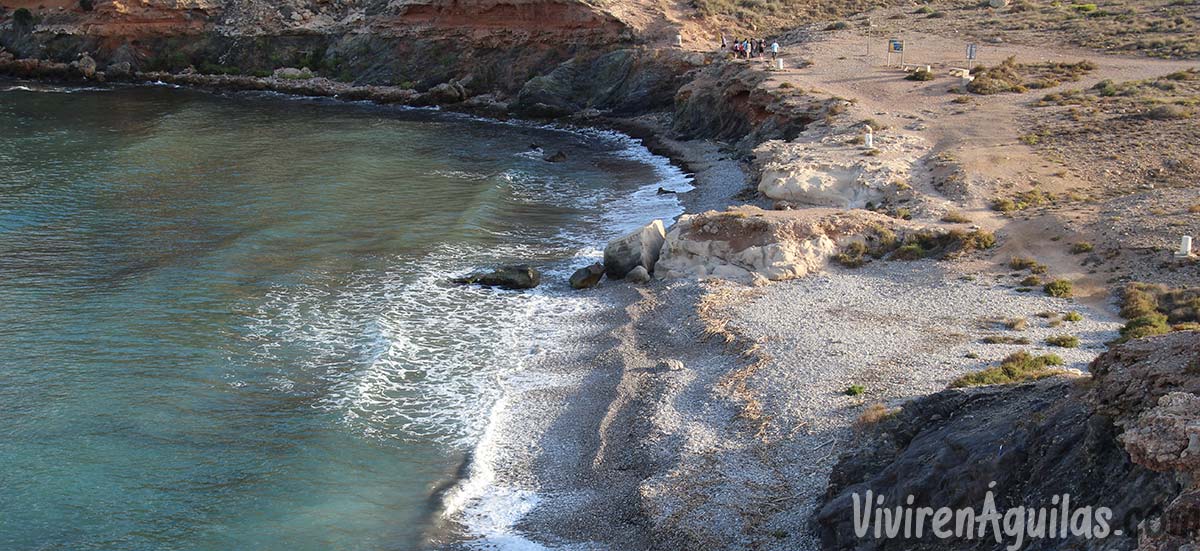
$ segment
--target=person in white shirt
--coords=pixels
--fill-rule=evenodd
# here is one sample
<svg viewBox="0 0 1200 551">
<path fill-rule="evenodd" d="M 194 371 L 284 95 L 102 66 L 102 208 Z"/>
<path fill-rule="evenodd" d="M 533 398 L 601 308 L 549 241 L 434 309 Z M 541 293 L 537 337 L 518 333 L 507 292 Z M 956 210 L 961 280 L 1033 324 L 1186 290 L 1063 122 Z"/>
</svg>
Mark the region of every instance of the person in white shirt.
<svg viewBox="0 0 1200 551">
<path fill-rule="evenodd" d="M 777 58 L 779 51 L 779 45 L 777 41 L 773 41 L 771 45 L 771 51 L 773 60 Z"/>
</svg>

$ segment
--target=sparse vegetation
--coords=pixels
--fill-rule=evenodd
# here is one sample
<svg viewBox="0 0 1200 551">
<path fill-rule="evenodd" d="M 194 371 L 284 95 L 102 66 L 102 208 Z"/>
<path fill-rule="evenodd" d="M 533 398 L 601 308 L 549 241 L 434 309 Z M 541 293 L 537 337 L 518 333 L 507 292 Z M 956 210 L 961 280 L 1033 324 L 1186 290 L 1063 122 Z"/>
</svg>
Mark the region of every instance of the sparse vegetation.
<svg viewBox="0 0 1200 551">
<path fill-rule="evenodd" d="M 1009 262 L 1009 267 L 1014 270 L 1019 270 L 1028 269 L 1038 265 L 1038 264 L 1034 259 L 1027 257 L 1012 257 Z"/>
<path fill-rule="evenodd" d="M 1073 285 L 1071 281 L 1064 279 L 1057 279 L 1044 285 L 1043 289 L 1046 294 L 1053 297 L 1064 298 L 1071 297 L 1073 292 Z"/>
<path fill-rule="evenodd" d="M 931 81 L 935 79 L 935 75 L 932 71 L 928 71 L 923 68 L 920 68 L 910 73 L 905 77 L 907 80 L 918 81 Z"/>
<path fill-rule="evenodd" d="M 1169 333 L 1173 331 L 1173 327 L 1169 324 L 1165 315 L 1156 312 L 1151 314 L 1138 317 L 1131 320 L 1120 330 L 1120 336 L 1114 343 L 1123 343 L 1130 340 Z"/>
<path fill-rule="evenodd" d="M 981 339 L 981 343 L 988 344 L 1021 345 L 1025 345 L 1030 344 L 1030 340 L 1025 337 L 1005 335 L 991 335 Z"/>
<path fill-rule="evenodd" d="M 1014 318 L 1003 321 L 1003 325 L 1010 330 L 1018 330 L 1016 331 L 1024 330 L 1028 327 L 1028 323 L 1026 319 L 1022 318 Z"/>
<path fill-rule="evenodd" d="M 1034 287 L 1044 284 L 1039 276 L 1031 274 L 1023 279 L 1020 283 L 1021 286 L 1030 287 Z"/>
<path fill-rule="evenodd" d="M 1031 89 L 1050 88 L 1066 82 L 1078 81 L 1085 75 L 1096 69 L 1096 65 L 1089 61 L 1081 61 L 1074 63 L 1046 62 L 1047 63 L 1020 64 L 1011 56 L 999 64 L 989 68 L 978 68 L 973 71 L 975 78 L 967 87 L 968 91 L 982 95 L 1005 93 L 1022 93 Z"/>
<path fill-rule="evenodd" d="M 865 255 L 867 254 L 868 248 L 866 244 L 861 242 L 852 242 L 844 247 L 841 252 L 834 256 L 833 260 L 844 267 L 851 268 L 857 268 L 862 266 L 866 261 Z"/>
<path fill-rule="evenodd" d="M 972 223 L 972 220 L 959 211 L 949 211 L 940 219 L 944 222 L 951 223 L 967 224 Z"/>
<path fill-rule="evenodd" d="M 868 406 L 860 415 L 857 420 L 857 425 L 861 427 L 873 425 L 893 417 L 902 411 L 900 408 L 887 408 L 883 403 L 875 403 Z"/>
<path fill-rule="evenodd" d="M 1133 319 L 1158 314 L 1166 316 L 1166 322 L 1172 324 L 1195 323 L 1200 321 L 1200 287 L 1182 288 L 1173 288 L 1163 285 L 1140 283 L 1131 283 L 1122 290 L 1122 303 L 1121 316 L 1127 319 Z"/>
<path fill-rule="evenodd" d="M 1000 365 L 960 377 L 950 384 L 950 388 L 961 388 L 965 387 L 1016 383 L 1035 380 L 1062 373 L 1060 369 L 1053 369 L 1054 366 L 1060 366 L 1064 363 L 1061 357 L 1053 354 L 1034 356 L 1024 350 L 1013 354 L 1005 358 Z"/>
<path fill-rule="evenodd" d="M 1080 344 L 1080 339 L 1073 335 L 1056 335 L 1048 338 L 1044 341 L 1049 345 L 1066 348 L 1077 348 Z"/>
<path fill-rule="evenodd" d="M 1094 245 L 1089 242 L 1078 242 L 1071 245 L 1070 252 L 1073 254 L 1082 254 L 1092 252 L 1094 249 Z"/>
<path fill-rule="evenodd" d="M 1083 320 L 1083 316 L 1079 312 L 1071 311 L 1064 315 L 1063 320 L 1069 322 L 1078 322 Z"/>
<path fill-rule="evenodd" d="M 845 395 L 850 396 L 860 396 L 866 392 L 865 386 L 854 384 L 847 388 L 844 392 Z"/>
</svg>

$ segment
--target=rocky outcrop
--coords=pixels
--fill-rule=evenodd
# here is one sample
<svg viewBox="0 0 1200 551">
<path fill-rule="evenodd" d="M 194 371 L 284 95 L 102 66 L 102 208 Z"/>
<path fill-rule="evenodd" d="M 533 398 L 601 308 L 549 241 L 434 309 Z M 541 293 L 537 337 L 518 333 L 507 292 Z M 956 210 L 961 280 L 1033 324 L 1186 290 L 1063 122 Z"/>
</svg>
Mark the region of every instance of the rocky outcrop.
<svg viewBox="0 0 1200 551">
<path fill-rule="evenodd" d="M 1154 406 L 1162 397 L 1174 392 L 1200 394 L 1200 347 L 1196 332 L 1179 332 L 1159 337 L 1133 340 L 1100 356 L 1090 368 L 1096 380 L 1090 397 L 1100 412 L 1112 417 L 1118 426 L 1126 427 L 1134 423 L 1142 412 Z"/>
<path fill-rule="evenodd" d="M 536 269 L 527 265 L 516 265 L 512 266 L 503 266 L 489 272 L 479 272 L 452 280 L 455 284 L 468 285 L 480 285 L 486 287 L 496 287 L 505 289 L 516 290 L 532 289 L 538 286 L 541 280 L 541 273 Z"/>
<path fill-rule="evenodd" d="M 36 24 L 29 28 L 0 24 L 0 44 L 21 56 L 68 62 L 87 51 L 102 64 L 129 62 L 135 71 L 166 70 L 174 72 L 193 66 L 203 73 L 266 74 L 280 67 L 308 67 L 318 75 L 369 84 L 405 86 L 457 98 L 500 90 L 513 94 L 528 80 L 574 57 L 591 58 L 635 43 L 637 31 L 653 21 L 624 19 L 623 10 L 579 0 L 416 0 L 352 2 L 299 0 L 191 0 L 184 2 L 151 0 L 138 4 L 116 1 L 94 3 L 93 10 L 44 8 L 30 4 Z"/>
<path fill-rule="evenodd" d="M 622 279 L 636 267 L 640 266 L 649 271 L 653 270 L 660 257 L 660 253 L 665 239 L 665 231 L 661 219 L 655 221 L 626 235 L 609 242 L 604 250 L 604 266 L 606 275 L 612 279 Z"/>
<path fill-rule="evenodd" d="M 881 155 L 878 148 L 873 156 L 864 156 L 865 148 L 854 143 L 844 143 L 841 136 L 799 143 L 790 143 L 778 140 L 767 141 L 755 149 L 755 170 L 760 175 L 758 190 L 768 198 L 799 205 L 851 208 L 863 208 L 870 204 L 879 204 L 888 198 L 895 197 L 900 190 L 908 188 L 909 171 L 916 156 L 916 147 L 906 143 L 917 139 L 909 137 L 895 137 L 893 142 L 886 144 L 886 151 Z"/>
<path fill-rule="evenodd" d="M 1181 545 L 1195 541 L 1200 510 L 1200 493 L 1194 486 L 1200 457 L 1200 397 L 1190 391 L 1200 359 L 1200 332 L 1183 332 L 1124 343 L 1097 358 L 1090 367 L 1091 379 L 1053 378 L 1027 384 L 947 390 L 906 404 L 900 413 L 864 430 L 853 449 L 847 451 L 834 470 L 826 498 L 815 519 L 825 549 L 883 550 L 888 549 L 994 549 L 995 539 L 936 538 L 928 533 L 921 539 L 879 539 L 854 533 L 853 498 L 870 490 L 892 508 L 914 495 L 916 506 L 982 509 L 989 491 L 1001 513 L 1014 507 L 1052 508 L 1054 496 L 1069 494 L 1073 509 L 1104 506 L 1112 510 L 1111 530 L 1123 530 L 1101 539 L 1080 537 L 1027 539 L 1023 549 L 1182 549 Z"/>
<path fill-rule="evenodd" d="M 666 49 L 620 49 L 591 59 L 577 58 L 562 64 L 547 74 L 530 79 L 521 89 L 513 106 L 520 112 L 538 116 L 564 116 L 589 108 L 602 110 L 618 116 L 672 107 L 676 91 L 686 80 L 688 71 L 704 65 L 706 59 L 703 54 Z"/>
<path fill-rule="evenodd" d="M 838 250 L 839 242 L 863 233 L 874 224 L 890 225 L 894 220 L 869 211 L 843 211 L 831 209 L 807 209 L 800 211 L 767 211 L 754 207 L 738 207 L 723 212 L 711 211 L 697 215 L 685 215 L 671 228 L 655 271 L 661 277 L 715 277 L 747 282 L 759 277 L 771 280 L 783 280 L 797 278 L 823 269 Z"/>
</svg>

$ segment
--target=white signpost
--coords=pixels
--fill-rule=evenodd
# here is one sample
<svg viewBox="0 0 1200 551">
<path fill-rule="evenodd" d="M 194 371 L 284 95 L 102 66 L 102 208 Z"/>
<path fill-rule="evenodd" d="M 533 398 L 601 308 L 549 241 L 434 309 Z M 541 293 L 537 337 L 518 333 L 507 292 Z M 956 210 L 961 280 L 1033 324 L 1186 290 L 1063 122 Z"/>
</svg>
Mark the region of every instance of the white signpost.
<svg viewBox="0 0 1200 551">
<path fill-rule="evenodd" d="M 966 57 L 968 68 L 970 67 L 971 63 L 977 59 L 977 51 L 978 49 L 976 44 L 968 44 L 966 52 Z"/>
</svg>

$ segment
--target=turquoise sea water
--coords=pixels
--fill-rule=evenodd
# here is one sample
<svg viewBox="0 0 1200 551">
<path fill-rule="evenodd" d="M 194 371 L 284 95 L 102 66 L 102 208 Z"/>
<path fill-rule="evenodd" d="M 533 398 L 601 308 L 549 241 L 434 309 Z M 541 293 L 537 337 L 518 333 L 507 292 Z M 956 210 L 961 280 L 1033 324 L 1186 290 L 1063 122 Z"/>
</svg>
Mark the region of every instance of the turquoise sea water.
<svg viewBox="0 0 1200 551">
<path fill-rule="evenodd" d="M 628 227 L 680 212 L 673 196 L 654 196 L 657 186 L 684 188 L 686 179 L 623 137 L 481 121 L 436 113 L 258 95 L 215 95 L 165 87 L 94 90 L 0 82 L 0 471 L 0 550 L 419 549 L 435 523 L 438 488 L 447 484 L 485 427 L 498 393 L 496 381 L 517 370 L 528 347 L 553 333 L 541 328 L 582 303 L 561 283 L 570 269 L 589 262 L 597 244 Z M 448 286 L 447 276 L 515 259 L 546 268 L 545 288 L 525 295 Z M 565 163 L 545 163 L 530 143 L 569 155 Z"/>
</svg>

